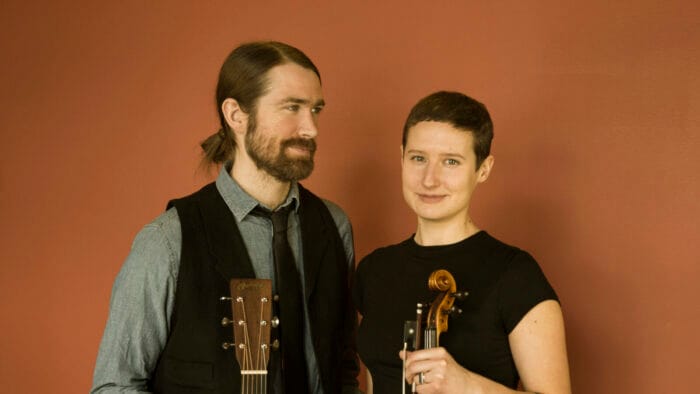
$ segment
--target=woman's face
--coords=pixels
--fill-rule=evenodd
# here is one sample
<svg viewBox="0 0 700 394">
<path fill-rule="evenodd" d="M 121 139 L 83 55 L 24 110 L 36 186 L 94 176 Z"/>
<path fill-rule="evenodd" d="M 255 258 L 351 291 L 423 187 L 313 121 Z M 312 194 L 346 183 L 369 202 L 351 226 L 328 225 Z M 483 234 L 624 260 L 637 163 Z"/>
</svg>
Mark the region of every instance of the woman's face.
<svg viewBox="0 0 700 394">
<path fill-rule="evenodd" d="M 476 165 L 476 158 L 473 148 L 473 133 L 458 129 L 447 123 L 431 121 L 424 121 L 418 123 L 409 130 L 406 145 L 402 147 L 402 182 L 404 198 L 409 206 L 416 214 L 420 220 L 435 222 L 467 221 L 470 201 L 476 185 L 487 179 L 494 159 L 490 155 L 477 170 Z"/>
</svg>

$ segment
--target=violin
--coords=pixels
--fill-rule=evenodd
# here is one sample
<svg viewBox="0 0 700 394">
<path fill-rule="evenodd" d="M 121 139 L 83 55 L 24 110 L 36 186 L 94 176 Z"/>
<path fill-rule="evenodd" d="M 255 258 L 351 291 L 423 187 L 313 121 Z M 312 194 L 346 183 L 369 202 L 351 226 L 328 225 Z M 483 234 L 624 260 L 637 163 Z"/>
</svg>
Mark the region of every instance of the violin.
<svg viewBox="0 0 700 394">
<path fill-rule="evenodd" d="M 439 344 L 440 335 L 448 330 L 448 318 L 453 315 L 458 315 L 462 313 L 461 309 L 454 305 L 455 299 L 462 300 L 469 294 L 465 291 L 457 291 L 457 285 L 451 273 L 443 268 L 432 272 L 428 279 L 428 289 L 439 292 L 430 304 L 417 303 L 416 321 L 406 321 L 404 325 L 404 350 L 412 351 L 422 349 L 428 349 L 441 346 Z M 403 392 L 405 393 L 406 386 L 405 381 L 405 362 L 404 360 Z M 427 316 L 424 312 L 425 307 L 429 307 Z M 419 384 L 422 383 L 422 373 L 419 377 Z M 415 392 L 415 384 L 413 384 L 411 392 Z"/>
</svg>

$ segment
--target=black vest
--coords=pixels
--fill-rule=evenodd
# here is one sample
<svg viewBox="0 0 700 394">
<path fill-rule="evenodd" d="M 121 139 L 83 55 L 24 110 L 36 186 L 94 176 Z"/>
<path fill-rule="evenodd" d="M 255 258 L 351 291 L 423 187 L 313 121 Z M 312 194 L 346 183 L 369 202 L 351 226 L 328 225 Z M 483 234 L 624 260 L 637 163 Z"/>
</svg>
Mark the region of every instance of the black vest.
<svg viewBox="0 0 700 394">
<path fill-rule="evenodd" d="M 190 196 L 170 202 L 177 210 L 182 230 L 182 247 L 174 310 L 171 317 L 168 341 L 161 355 L 150 384 L 150 389 L 156 393 L 176 394 L 183 393 L 238 393 L 240 389 L 240 371 L 233 349 L 224 350 L 221 345 L 225 342 L 232 342 L 232 328 L 221 326 L 221 318 L 231 315 L 230 303 L 219 301 L 220 296 L 229 296 L 229 278 L 254 278 L 255 274 L 247 251 L 233 215 L 213 182 Z M 349 367 L 348 360 L 343 361 L 345 344 L 353 342 L 354 312 L 349 307 L 349 286 L 350 272 L 341 238 L 331 215 L 323 201 L 299 185 L 300 203 L 299 209 L 305 280 L 305 294 L 309 311 L 311 335 L 325 394 L 341 393 L 341 370 Z"/>
</svg>

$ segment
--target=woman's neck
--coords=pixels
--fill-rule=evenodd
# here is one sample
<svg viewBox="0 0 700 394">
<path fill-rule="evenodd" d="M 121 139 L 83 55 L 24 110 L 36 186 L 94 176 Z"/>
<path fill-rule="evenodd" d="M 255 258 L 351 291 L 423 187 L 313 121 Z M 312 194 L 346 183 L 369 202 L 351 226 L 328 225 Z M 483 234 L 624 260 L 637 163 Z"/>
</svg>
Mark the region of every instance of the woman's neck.
<svg viewBox="0 0 700 394">
<path fill-rule="evenodd" d="M 416 232 L 414 239 L 417 244 L 424 246 L 446 245 L 458 242 L 467 238 L 477 233 L 481 230 L 467 217 L 465 221 L 442 223 L 418 219 L 418 223 Z"/>
</svg>

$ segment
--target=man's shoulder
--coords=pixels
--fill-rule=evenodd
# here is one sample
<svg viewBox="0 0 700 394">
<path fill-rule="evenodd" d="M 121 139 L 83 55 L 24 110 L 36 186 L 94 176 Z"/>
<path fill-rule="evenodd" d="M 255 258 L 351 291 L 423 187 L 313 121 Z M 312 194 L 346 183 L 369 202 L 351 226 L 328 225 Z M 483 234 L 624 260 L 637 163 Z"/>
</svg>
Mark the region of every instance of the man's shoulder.
<svg viewBox="0 0 700 394">
<path fill-rule="evenodd" d="M 176 209 L 173 207 L 167 209 L 156 217 L 150 223 L 145 226 L 149 227 L 150 226 L 159 228 L 162 231 L 166 231 L 174 229 L 179 229 L 180 225 L 180 221 L 179 216 Z"/>
<path fill-rule="evenodd" d="M 317 195 L 304 187 L 300 184 L 298 184 L 301 202 L 302 204 L 306 204 L 310 203 L 314 200 L 322 202 L 330 214 L 338 228 L 344 227 L 349 224 L 349 218 L 345 212 L 337 203 Z"/>
<path fill-rule="evenodd" d="M 321 200 L 327 208 L 336 223 L 344 221 L 349 221 L 348 217 L 344 210 L 337 204 L 332 201 L 328 200 L 322 197 Z"/>
<path fill-rule="evenodd" d="M 143 227 L 137 236 L 137 239 L 158 239 L 170 246 L 175 247 L 181 243 L 181 226 L 179 217 L 176 209 L 174 207 L 168 209 Z"/>
<path fill-rule="evenodd" d="M 172 199 L 167 202 L 166 211 L 170 210 L 177 205 L 193 203 L 201 199 L 202 197 L 212 195 L 221 195 L 221 193 L 217 190 L 215 182 L 212 182 L 205 185 L 196 191 L 185 196 L 177 197 Z"/>
</svg>

